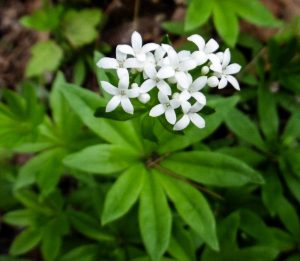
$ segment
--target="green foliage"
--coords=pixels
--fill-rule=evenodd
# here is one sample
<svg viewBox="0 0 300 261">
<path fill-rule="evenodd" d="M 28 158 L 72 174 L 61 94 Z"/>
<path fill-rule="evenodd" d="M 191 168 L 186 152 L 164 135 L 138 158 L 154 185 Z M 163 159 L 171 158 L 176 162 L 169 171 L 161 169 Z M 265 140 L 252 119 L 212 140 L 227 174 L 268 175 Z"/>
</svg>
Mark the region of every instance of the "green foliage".
<svg viewBox="0 0 300 261">
<path fill-rule="evenodd" d="M 185 30 L 188 31 L 195 29 L 205 24 L 212 15 L 213 17 L 213 21 L 218 33 L 228 45 L 233 46 L 236 44 L 239 32 L 238 18 L 240 17 L 249 22 L 260 26 L 277 27 L 281 25 L 281 24 L 262 3 L 258 0 L 246 1 L 248 0 L 228 0 L 224 1 L 214 0 L 209 1 L 199 0 L 191 0 L 187 12 L 185 22 Z"/>
<path fill-rule="evenodd" d="M 103 21 L 103 15 L 99 9 L 76 9 L 62 1 L 62 5 L 47 6 L 20 20 L 23 25 L 36 30 L 49 32 L 53 39 L 39 43 L 32 48 L 33 56 L 27 68 L 27 77 L 34 77 L 47 72 L 54 72 L 73 49 L 81 55 L 72 59 L 73 67 L 67 70 L 66 78 L 72 80 L 73 84 L 66 81 L 63 73 L 58 73 L 52 85 L 44 89 L 33 81 L 22 83 L 20 91 L 3 90 L 0 105 L 0 200 L 1 220 L 1 248 L 8 254 L 0 254 L 0 261 L 29 261 L 36 255 L 47 261 L 95 260 L 174 261 L 230 261 L 234 260 L 265 261 L 279 260 L 294 261 L 299 259 L 300 217 L 299 213 L 300 193 L 300 108 L 298 99 L 299 91 L 299 40 L 293 31 L 297 24 L 292 24 L 291 28 L 273 38 L 261 52 L 262 44 L 247 35 L 240 35 L 241 53 L 237 48 L 233 53 L 242 64 L 247 64 L 249 55 L 256 58 L 240 73 L 241 90 L 239 96 L 223 97 L 209 96 L 214 91 L 208 89 L 209 103 L 204 115 L 207 127 L 200 129 L 191 126 L 178 135 L 164 127 L 162 123 L 146 115 L 144 106 L 136 110 L 136 114 L 125 119 L 118 110 L 105 114 L 106 96 L 81 87 L 90 76 L 86 71 L 90 64 L 98 80 L 116 81 L 115 75 L 95 67 L 95 63 L 103 54 L 96 52 L 93 59 L 84 55 L 84 47 L 96 40 L 98 27 Z M 240 18 L 261 26 L 276 26 L 280 24 L 259 1 L 232 0 L 210 1 L 190 0 L 185 22 L 165 23 L 163 27 L 180 35 L 197 30 L 211 18 L 220 36 L 230 45 L 235 45 L 239 33 L 238 22 Z"/>
</svg>

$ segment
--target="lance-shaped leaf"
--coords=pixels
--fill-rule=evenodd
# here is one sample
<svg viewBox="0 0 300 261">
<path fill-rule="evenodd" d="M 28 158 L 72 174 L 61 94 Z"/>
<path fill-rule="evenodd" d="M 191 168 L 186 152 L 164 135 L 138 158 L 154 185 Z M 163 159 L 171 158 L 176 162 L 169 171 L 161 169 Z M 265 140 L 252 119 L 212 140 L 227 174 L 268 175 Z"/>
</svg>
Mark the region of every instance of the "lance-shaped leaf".
<svg viewBox="0 0 300 261">
<path fill-rule="evenodd" d="M 217 250 L 219 249 L 218 239 L 216 233 L 216 224 L 214 216 L 212 212 L 208 203 L 202 194 L 196 189 L 192 186 L 186 183 L 164 175 L 159 175 L 160 180 L 163 185 L 165 190 L 170 198 L 173 202 L 179 214 L 182 218 L 192 229 L 198 233 L 201 237 L 212 249 Z"/>
<path fill-rule="evenodd" d="M 249 182 L 257 183 L 259 184 L 263 183 L 263 178 L 254 170 L 242 161 L 232 157 L 219 153 L 207 151 L 195 151 L 191 152 L 185 152 L 177 153 L 169 157 L 161 163 L 163 167 L 165 167 L 180 175 L 203 184 L 225 187 L 232 186 L 242 186 Z"/>
<path fill-rule="evenodd" d="M 167 249 L 169 242 L 171 234 L 171 229 L 172 219 L 171 214 L 164 191 L 163 190 L 160 183 L 158 182 L 157 175 L 161 174 L 154 172 L 148 172 L 145 177 L 145 181 L 144 186 L 141 193 L 140 199 L 139 218 L 139 222 L 141 234 L 146 248 L 150 256 L 153 261 L 159 260 Z"/>
<path fill-rule="evenodd" d="M 134 151 L 132 151 L 128 148 L 115 145 L 102 144 L 98 145 L 94 145 L 86 148 L 78 152 L 71 154 L 64 158 L 63 163 L 67 166 L 79 170 L 92 173 L 99 174 L 109 174 L 121 171 L 125 169 L 137 161 L 137 156 Z"/>
<path fill-rule="evenodd" d="M 83 123 L 100 137 L 106 141 L 117 145 L 123 144 L 130 147 L 133 147 L 141 151 L 143 149 L 140 138 L 135 128 L 132 123 L 128 121 L 124 122 L 119 122 L 113 121 L 106 119 L 99 119 L 94 116 L 95 110 L 100 106 L 105 106 L 106 103 L 104 99 L 97 94 L 72 84 L 64 84 L 64 86 L 61 90 L 70 106 L 79 117 Z"/>
<path fill-rule="evenodd" d="M 112 186 L 107 194 L 104 205 L 104 208 L 102 216 L 102 224 L 104 225 L 126 214 L 136 201 L 137 200 L 143 186 L 145 174 L 145 169 L 142 164 L 138 164 L 131 167 L 119 177 L 115 183 Z"/>
</svg>

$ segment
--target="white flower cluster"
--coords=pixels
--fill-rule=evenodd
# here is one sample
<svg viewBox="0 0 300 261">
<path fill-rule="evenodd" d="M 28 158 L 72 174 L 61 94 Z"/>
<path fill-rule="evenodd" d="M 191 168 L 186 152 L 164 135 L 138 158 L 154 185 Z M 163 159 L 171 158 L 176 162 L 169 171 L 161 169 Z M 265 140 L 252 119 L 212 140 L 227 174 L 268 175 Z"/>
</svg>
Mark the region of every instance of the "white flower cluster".
<svg viewBox="0 0 300 261">
<path fill-rule="evenodd" d="M 101 81 L 101 86 L 105 91 L 113 96 L 107 105 L 106 112 L 110 112 L 117 108 L 120 104 L 126 113 L 133 114 L 134 109 L 130 99 L 136 98 L 142 103 L 146 104 L 154 96 L 158 103 L 150 109 L 149 116 L 156 117 L 164 114 L 167 121 L 174 126 L 173 130 L 181 130 L 187 127 L 191 122 L 200 128 L 205 127 L 205 120 L 197 113 L 206 105 L 206 98 L 201 91 L 205 86 L 223 88 L 229 83 L 236 89 L 239 90 L 239 83 L 233 75 L 240 71 L 241 66 L 235 63 L 230 64 L 231 55 L 228 48 L 223 52 L 216 52 L 219 47 L 218 43 L 212 38 L 206 43 L 200 35 L 193 35 L 187 38 L 197 46 L 198 50 L 193 52 L 184 50 L 177 53 L 171 45 L 165 44 L 148 43 L 144 45 L 141 35 L 137 32 L 133 32 L 131 39 L 131 45 L 118 45 L 116 49 L 116 58 L 104 57 L 98 61 L 97 66 L 106 69 L 116 69 L 119 80 L 117 88 L 107 81 Z M 131 74 L 139 73 L 142 75 L 143 81 L 139 87 L 137 83 L 130 83 L 129 70 Z M 194 80 L 190 72 L 200 66 L 201 76 Z M 179 114 L 180 116 L 179 120 L 176 119 Z"/>
</svg>

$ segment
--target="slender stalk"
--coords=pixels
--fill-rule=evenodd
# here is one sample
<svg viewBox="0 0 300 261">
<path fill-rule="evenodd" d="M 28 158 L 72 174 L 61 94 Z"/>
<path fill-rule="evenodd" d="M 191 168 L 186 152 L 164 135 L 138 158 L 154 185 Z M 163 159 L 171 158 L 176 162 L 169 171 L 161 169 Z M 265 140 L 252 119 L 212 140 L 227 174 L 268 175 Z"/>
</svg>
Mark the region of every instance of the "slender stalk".
<svg viewBox="0 0 300 261">
<path fill-rule="evenodd" d="M 136 30 L 137 30 L 138 26 L 139 13 L 140 7 L 140 0 L 135 0 L 134 9 L 133 24 L 133 29 Z"/>
</svg>

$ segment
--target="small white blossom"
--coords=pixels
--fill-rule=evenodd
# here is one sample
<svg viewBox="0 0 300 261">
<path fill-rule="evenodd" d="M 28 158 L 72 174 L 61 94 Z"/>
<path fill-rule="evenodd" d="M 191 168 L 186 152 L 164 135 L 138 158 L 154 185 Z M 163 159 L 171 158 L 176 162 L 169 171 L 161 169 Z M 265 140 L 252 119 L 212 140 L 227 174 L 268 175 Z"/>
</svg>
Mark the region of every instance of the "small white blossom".
<svg viewBox="0 0 300 261">
<path fill-rule="evenodd" d="M 101 68 L 108 69 L 117 69 L 124 68 L 124 64 L 127 58 L 127 55 L 123 53 L 122 54 L 117 46 L 116 51 L 116 58 L 104 57 L 100 59 L 97 63 L 97 66 Z"/>
<path fill-rule="evenodd" d="M 168 66 L 162 67 L 157 71 L 154 64 L 150 63 L 144 66 L 144 73 L 145 73 L 148 79 L 143 82 L 141 86 L 141 91 L 144 93 L 148 92 L 154 88 L 155 87 L 156 87 L 162 92 L 167 95 L 171 95 L 171 90 L 170 86 L 163 80 L 172 76 L 173 72 L 171 67 Z"/>
<path fill-rule="evenodd" d="M 125 112 L 132 114 L 133 114 L 134 110 L 133 106 L 130 101 L 130 98 L 134 98 L 138 97 L 139 93 L 136 89 L 129 89 L 129 78 L 128 71 L 125 69 L 119 69 L 118 72 L 119 79 L 118 87 L 113 86 L 113 85 L 108 82 L 104 81 L 101 81 L 102 88 L 108 93 L 112 95 L 114 95 L 113 96 L 106 106 L 106 112 L 110 112 L 114 110 L 121 104 L 121 105 Z"/>
<path fill-rule="evenodd" d="M 206 43 L 200 35 L 193 35 L 187 38 L 198 46 L 198 50 L 192 53 L 190 51 L 184 50 L 177 52 L 171 45 L 150 43 L 143 45 L 143 41 L 140 33 L 134 32 L 131 38 L 131 46 L 126 44 L 118 45 L 116 49 L 116 58 L 112 58 L 104 57 L 97 62 L 97 66 L 106 69 L 115 69 L 119 79 L 118 88 L 107 82 L 101 80 L 101 85 L 105 91 L 113 96 L 106 106 L 106 112 L 114 111 L 120 104 L 126 113 L 133 114 L 134 109 L 130 99 L 135 98 L 141 103 L 146 104 L 152 99 L 152 95 L 157 95 L 159 103 L 149 108 L 149 116 L 154 117 L 164 115 L 167 121 L 174 126 L 173 130 L 184 130 L 191 122 L 199 128 L 205 127 L 205 121 L 198 113 L 206 103 L 206 98 L 202 91 L 205 86 L 223 88 L 230 82 L 234 88 L 239 89 L 239 85 L 236 79 L 231 75 L 239 72 L 241 67 L 237 64 L 229 64 L 231 58 L 229 48 L 222 52 L 216 52 L 219 46 L 215 40 L 211 39 Z M 194 75 L 200 72 L 202 76 L 193 79 Z M 182 115 L 183 115 L 176 123 L 177 115 Z M 190 72 L 199 66 L 199 70 Z M 128 70 L 130 70 L 131 77 L 129 78 Z M 148 105 L 144 105 L 146 109 Z"/>
<path fill-rule="evenodd" d="M 166 119 L 169 123 L 173 125 L 176 121 L 176 116 L 175 109 L 177 109 L 180 105 L 180 103 L 176 100 L 174 99 L 170 100 L 168 96 L 161 92 L 159 92 L 158 95 L 158 97 L 160 104 L 159 104 L 155 106 L 150 110 L 150 114 L 148 114 L 152 117 L 155 117 L 165 114 Z"/>
<path fill-rule="evenodd" d="M 206 44 L 203 38 L 199 35 L 194 34 L 194 35 L 191 36 L 187 38 L 190 42 L 191 41 L 197 45 L 198 49 L 198 51 L 195 51 L 192 55 L 195 60 L 196 60 L 198 66 L 203 64 L 209 59 L 215 55 L 214 53 L 219 47 L 218 43 L 213 39 L 210 39 Z"/>
<path fill-rule="evenodd" d="M 221 61 L 220 58 L 219 60 L 220 54 L 218 58 L 212 60 L 212 64 L 209 68 L 214 71 L 215 76 L 217 76 L 220 80 L 218 86 L 219 89 L 223 89 L 227 85 L 228 81 L 235 89 L 240 90 L 240 87 L 238 82 L 235 77 L 232 76 L 232 74 L 236 74 L 240 71 L 241 67 L 240 65 L 236 63 L 230 64 L 231 55 L 229 49 L 226 49 L 221 58 Z"/>
<path fill-rule="evenodd" d="M 192 106 L 187 106 L 183 108 L 184 115 L 182 117 L 174 126 L 173 129 L 177 131 L 185 129 L 189 124 L 191 122 L 196 126 L 199 128 L 204 128 L 205 126 L 205 122 L 204 120 L 198 113 L 203 107 L 205 105 L 197 103 Z"/>
<path fill-rule="evenodd" d="M 125 53 L 123 54 L 131 55 L 139 62 L 144 62 L 146 59 L 146 54 L 156 49 L 159 45 L 155 43 L 148 43 L 144 45 L 143 46 L 143 41 L 141 36 L 138 32 L 134 32 L 132 35 L 131 40 L 131 46 L 129 45 L 123 44 L 125 45 L 119 45 L 119 48 L 120 52 Z"/>
</svg>

